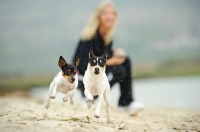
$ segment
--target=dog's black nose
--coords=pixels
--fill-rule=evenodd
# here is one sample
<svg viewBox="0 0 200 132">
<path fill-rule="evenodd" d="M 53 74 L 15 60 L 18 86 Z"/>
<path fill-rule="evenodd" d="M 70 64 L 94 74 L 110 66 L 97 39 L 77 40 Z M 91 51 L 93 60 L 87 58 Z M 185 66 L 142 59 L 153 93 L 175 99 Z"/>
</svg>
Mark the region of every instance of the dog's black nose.
<svg viewBox="0 0 200 132">
<path fill-rule="evenodd" d="M 95 74 L 99 74 L 99 68 L 97 67 L 95 67 L 94 72 Z"/>
<path fill-rule="evenodd" d="M 95 67 L 95 72 L 99 72 L 99 68 L 97 67 Z"/>
<path fill-rule="evenodd" d="M 75 80 L 75 78 L 72 78 L 73 83 Z"/>
</svg>

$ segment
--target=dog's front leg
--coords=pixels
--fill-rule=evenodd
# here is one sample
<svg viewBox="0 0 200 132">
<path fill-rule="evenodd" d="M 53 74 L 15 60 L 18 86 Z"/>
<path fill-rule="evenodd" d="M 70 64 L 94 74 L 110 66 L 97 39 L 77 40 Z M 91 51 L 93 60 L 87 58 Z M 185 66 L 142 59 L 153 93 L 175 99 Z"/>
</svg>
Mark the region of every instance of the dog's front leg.
<svg viewBox="0 0 200 132">
<path fill-rule="evenodd" d="M 89 83 L 87 82 L 90 80 L 83 80 L 84 86 L 85 86 L 84 95 L 86 96 L 87 102 L 87 108 L 90 109 L 92 105 L 93 100 L 94 101 L 93 97 L 90 92 L 89 89 L 93 88 L 91 87 L 93 86 Z"/>
<path fill-rule="evenodd" d="M 84 93 L 88 102 L 87 104 L 87 108 L 90 109 L 92 105 L 93 100 L 94 101 L 93 97 L 87 88 L 86 87 Z"/>
<path fill-rule="evenodd" d="M 46 109 L 50 108 L 49 107 L 50 101 L 50 97 L 52 93 L 53 88 L 54 86 L 52 85 L 54 85 L 53 81 L 50 85 L 48 93 L 48 97 L 47 102 L 45 106 Z"/>
<path fill-rule="evenodd" d="M 50 95 L 48 95 L 47 104 L 46 103 L 45 107 L 47 110 L 49 108 L 50 100 Z"/>
<path fill-rule="evenodd" d="M 65 97 L 63 99 L 64 102 L 68 101 L 68 100 L 70 96 L 70 104 L 73 105 L 74 104 L 73 97 L 75 94 L 76 90 L 73 90 L 69 91 Z"/>
<path fill-rule="evenodd" d="M 57 86 L 56 84 L 53 88 L 53 89 L 52 93 L 50 97 L 53 99 L 55 99 L 56 98 Z"/>
<path fill-rule="evenodd" d="M 103 94 L 99 94 L 97 107 L 96 108 L 95 115 L 93 115 L 97 118 L 100 118 L 100 109 L 101 103 L 103 96 Z"/>
<path fill-rule="evenodd" d="M 111 123 L 110 114 L 110 88 L 109 87 L 105 90 L 104 95 L 104 99 L 106 103 L 106 107 L 107 117 L 107 123 Z"/>
</svg>

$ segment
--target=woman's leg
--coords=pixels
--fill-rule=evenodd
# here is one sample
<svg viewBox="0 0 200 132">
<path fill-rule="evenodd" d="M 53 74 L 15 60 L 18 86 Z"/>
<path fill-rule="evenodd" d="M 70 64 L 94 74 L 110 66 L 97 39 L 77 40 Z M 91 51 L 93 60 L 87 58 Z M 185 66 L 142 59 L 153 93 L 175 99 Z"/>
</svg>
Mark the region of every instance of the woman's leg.
<svg viewBox="0 0 200 132">
<path fill-rule="evenodd" d="M 84 87 L 83 81 L 80 81 L 79 79 L 78 83 L 78 87 L 77 87 L 81 92 L 82 97 L 85 97 L 84 92 L 85 88 Z"/>
<path fill-rule="evenodd" d="M 121 106 L 126 106 L 130 104 L 133 100 L 132 89 L 132 81 L 131 72 L 132 74 L 131 69 L 131 62 L 129 58 L 127 57 L 125 61 L 122 65 L 118 66 L 115 66 L 107 67 L 106 72 L 107 74 L 112 73 L 113 75 L 113 79 L 108 83 L 110 83 L 110 87 L 112 87 L 115 83 L 119 82 L 120 86 L 120 93 L 121 93 L 118 105 Z"/>
<path fill-rule="evenodd" d="M 122 68 L 123 66 L 126 70 L 125 77 L 121 82 L 120 80 L 120 88 L 121 96 L 119 100 L 119 104 L 117 105 L 122 106 L 126 106 L 130 104 L 134 99 L 133 100 L 132 85 L 132 71 L 131 62 L 129 58 L 127 57 L 125 61 L 122 65 Z"/>
<path fill-rule="evenodd" d="M 108 77 L 111 72 L 112 74 L 112 78 L 109 82 L 111 88 L 115 83 L 122 81 L 123 79 L 124 81 L 126 70 L 124 67 L 120 66 L 111 66 L 106 68 L 106 73 Z"/>
</svg>

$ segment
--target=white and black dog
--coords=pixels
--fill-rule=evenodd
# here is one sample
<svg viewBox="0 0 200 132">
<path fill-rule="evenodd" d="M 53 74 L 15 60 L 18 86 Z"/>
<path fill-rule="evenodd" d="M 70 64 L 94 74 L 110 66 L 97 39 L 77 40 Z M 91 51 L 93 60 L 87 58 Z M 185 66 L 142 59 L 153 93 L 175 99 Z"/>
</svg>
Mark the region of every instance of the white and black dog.
<svg viewBox="0 0 200 132">
<path fill-rule="evenodd" d="M 99 57 L 98 57 L 94 55 L 92 47 L 91 48 L 89 52 L 89 62 L 84 76 L 83 81 L 85 88 L 85 89 L 84 93 L 88 102 L 87 106 L 89 110 L 89 107 L 90 109 L 93 101 L 94 101 L 93 97 L 94 95 L 98 95 L 98 102 L 95 113 L 94 117 L 99 118 L 100 116 L 100 108 L 103 97 L 106 103 L 107 120 L 107 124 L 111 122 L 110 117 L 110 87 L 106 74 L 105 75 L 106 65 L 107 53 L 105 49 L 104 53 Z"/>
<path fill-rule="evenodd" d="M 61 56 L 60 56 L 58 64 L 61 69 L 61 71 L 56 75 L 54 79 L 50 85 L 48 94 L 48 98 L 47 103 L 45 107 L 47 109 L 49 108 L 50 98 L 55 99 L 56 97 L 56 92 L 59 91 L 64 94 L 66 94 L 66 95 L 63 99 L 64 103 L 65 102 L 70 98 L 70 104 L 74 104 L 73 99 L 72 99 L 76 91 L 78 85 L 77 68 L 75 68 L 79 65 L 80 59 L 81 58 L 77 57 L 73 64 L 67 64 L 63 57 Z"/>
</svg>

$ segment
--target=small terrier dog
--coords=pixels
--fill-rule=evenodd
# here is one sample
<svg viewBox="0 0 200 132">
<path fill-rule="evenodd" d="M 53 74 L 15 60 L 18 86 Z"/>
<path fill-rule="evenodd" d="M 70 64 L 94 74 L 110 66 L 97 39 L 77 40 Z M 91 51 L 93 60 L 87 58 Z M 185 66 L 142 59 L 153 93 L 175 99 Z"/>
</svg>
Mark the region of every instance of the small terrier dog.
<svg viewBox="0 0 200 132">
<path fill-rule="evenodd" d="M 110 116 L 110 86 L 107 77 L 105 73 L 106 65 L 107 53 L 105 49 L 104 53 L 99 57 L 95 56 L 91 47 L 90 51 L 89 52 L 89 60 L 88 64 L 87 69 L 84 76 L 83 81 L 85 88 L 84 94 L 86 97 L 88 103 L 87 104 L 88 109 L 90 109 L 94 100 L 93 97 L 94 95 L 98 95 L 98 103 L 96 108 L 95 115 L 93 115 L 97 118 L 100 118 L 100 108 L 103 97 L 106 103 L 107 121 L 107 123 L 111 123 Z"/>
<path fill-rule="evenodd" d="M 48 98 L 47 103 L 45 107 L 47 109 L 49 108 L 50 98 L 53 99 L 57 98 L 56 97 L 56 92 L 59 91 L 64 94 L 66 94 L 66 95 L 63 99 L 64 102 L 68 101 L 69 97 L 70 99 L 70 104 L 74 105 L 73 104 L 73 99 L 72 99 L 76 91 L 78 85 L 77 68 L 78 64 L 79 66 L 80 59 L 78 56 L 73 63 L 74 64 L 67 64 L 63 57 L 61 55 L 58 62 L 58 64 L 61 69 L 61 71 L 56 75 L 54 79 L 50 85 L 48 94 Z"/>
</svg>

